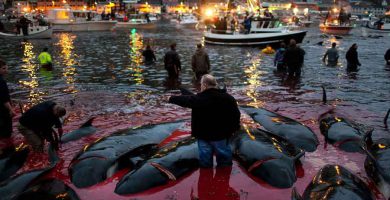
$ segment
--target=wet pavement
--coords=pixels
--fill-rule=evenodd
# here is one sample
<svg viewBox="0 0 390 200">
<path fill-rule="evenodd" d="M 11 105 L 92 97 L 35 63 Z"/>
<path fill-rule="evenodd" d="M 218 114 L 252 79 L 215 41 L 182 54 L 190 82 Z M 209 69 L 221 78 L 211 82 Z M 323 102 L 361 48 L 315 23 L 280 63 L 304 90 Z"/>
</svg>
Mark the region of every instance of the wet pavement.
<svg viewBox="0 0 390 200">
<path fill-rule="evenodd" d="M 12 94 L 12 98 L 26 108 L 44 100 L 54 100 L 64 105 L 69 110 L 64 128 L 66 132 L 75 129 L 90 117 L 97 116 L 94 125 L 99 129 L 96 134 L 70 143 L 64 144 L 59 152 L 62 161 L 50 176 L 62 179 L 73 188 L 68 176 L 68 166 L 75 155 L 86 145 L 102 137 L 122 129 L 152 123 L 166 122 L 190 117 L 190 111 L 164 102 L 164 97 L 178 93 L 175 87 L 180 86 L 193 89 L 194 85 L 190 62 L 197 43 L 202 42 L 202 31 L 162 22 L 153 26 L 142 29 L 106 32 L 58 33 L 50 40 L 11 41 L 0 39 L 0 56 L 7 61 L 10 72 L 7 78 Z M 273 55 L 261 54 L 259 47 L 233 47 L 206 45 L 211 61 L 212 74 L 227 85 L 228 91 L 234 95 L 240 104 L 250 104 L 264 107 L 300 121 L 314 130 L 320 140 L 317 151 L 308 154 L 303 158 L 298 180 L 295 185 L 301 194 L 317 171 L 326 164 L 341 164 L 369 183 L 363 165 L 365 156 L 358 153 L 346 153 L 324 143 L 324 139 L 319 130 L 318 117 L 330 109 L 359 123 L 375 128 L 374 138 L 388 137 L 389 131 L 383 126 L 383 118 L 390 106 L 390 67 L 385 67 L 383 55 L 390 46 L 389 34 L 372 32 L 357 27 L 351 35 L 338 39 L 321 37 L 318 28 L 310 28 L 302 46 L 306 53 L 302 77 L 298 80 L 292 80 L 274 72 Z M 232 170 L 226 169 L 213 176 L 211 172 L 198 170 L 176 182 L 135 195 L 125 197 L 114 194 L 115 185 L 127 170 L 121 171 L 106 181 L 90 188 L 75 190 L 82 199 L 255 199 L 263 197 L 269 199 L 286 199 L 290 197 L 291 189 L 276 189 L 249 175 L 235 163 Z M 166 80 L 167 75 L 162 62 L 163 56 L 172 42 L 176 42 L 178 51 L 181 57 L 183 69 L 179 82 L 173 83 Z M 353 43 L 357 43 L 360 60 L 362 64 L 359 72 L 348 74 L 346 68 L 345 53 Z M 340 50 L 341 64 L 336 67 L 327 67 L 321 61 L 324 53 L 332 42 L 337 42 Z M 40 70 L 36 58 L 44 47 L 48 47 L 54 61 L 54 72 Z M 155 50 L 158 62 L 154 65 L 146 66 L 142 64 L 142 56 L 140 51 L 148 44 Z M 46 157 L 39 155 L 30 155 L 29 160 L 19 173 L 47 165 Z M 13 144 L 20 144 L 23 140 L 16 128 L 19 115 L 14 120 Z M 321 86 L 326 87 L 328 94 L 328 103 L 323 105 Z M 251 123 L 244 114 L 242 122 Z M 323 45 L 317 45 L 319 41 L 324 41 Z M 0 141 L 5 145 L 6 141 Z"/>
</svg>

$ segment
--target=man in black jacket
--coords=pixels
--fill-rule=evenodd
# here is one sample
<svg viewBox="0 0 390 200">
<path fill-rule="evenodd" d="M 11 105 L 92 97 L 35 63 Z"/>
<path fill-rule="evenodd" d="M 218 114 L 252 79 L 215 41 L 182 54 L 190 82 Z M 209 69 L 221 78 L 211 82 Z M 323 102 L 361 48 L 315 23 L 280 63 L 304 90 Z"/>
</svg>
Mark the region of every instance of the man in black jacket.
<svg viewBox="0 0 390 200">
<path fill-rule="evenodd" d="M 166 53 L 164 57 L 164 64 L 165 68 L 168 72 L 169 79 L 170 78 L 177 78 L 179 77 L 179 73 L 181 70 L 181 65 L 180 58 L 177 52 L 176 51 L 176 43 L 174 43 L 170 45 L 171 50 Z"/>
<path fill-rule="evenodd" d="M 66 114 L 66 110 L 62 107 L 58 106 L 55 102 L 50 101 L 46 101 L 36 105 L 31 108 L 25 112 L 19 120 L 20 124 L 19 130 L 34 151 L 39 152 L 43 152 L 44 146 L 44 140 L 49 141 L 56 148 L 58 148 L 58 138 L 62 138 L 61 137 L 63 133 L 61 121 L 58 119 Z M 55 126 L 58 130 L 58 134 L 57 136 L 52 127 Z"/>
<path fill-rule="evenodd" d="M 283 62 L 287 64 L 289 76 L 291 76 L 300 77 L 301 73 L 301 69 L 303 65 L 304 61 L 304 59 L 305 51 L 297 45 L 295 40 L 293 39 L 290 40 L 289 48 L 285 51 L 284 58 Z"/>
<path fill-rule="evenodd" d="M 214 77 L 206 73 L 201 80 L 201 92 L 195 95 L 188 95 L 174 96 L 170 97 L 169 102 L 183 107 L 192 108 L 192 123 L 191 127 L 193 136 L 198 139 L 200 167 L 213 167 L 213 153 L 215 152 L 218 166 L 228 166 L 232 165 L 232 153 L 228 141 L 229 137 L 240 128 L 240 112 L 235 98 L 228 94 L 225 90 L 221 90 L 217 88 L 217 83 Z"/>
</svg>

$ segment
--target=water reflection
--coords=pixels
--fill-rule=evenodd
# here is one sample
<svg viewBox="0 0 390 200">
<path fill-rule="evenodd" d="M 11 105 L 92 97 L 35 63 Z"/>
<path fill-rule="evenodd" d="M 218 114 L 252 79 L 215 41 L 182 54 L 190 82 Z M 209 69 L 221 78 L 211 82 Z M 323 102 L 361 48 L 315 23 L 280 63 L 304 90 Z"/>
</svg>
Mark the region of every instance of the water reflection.
<svg viewBox="0 0 390 200">
<path fill-rule="evenodd" d="M 143 72 L 144 70 L 142 65 L 143 60 L 142 53 L 143 47 L 144 49 L 143 39 L 140 34 L 136 33 L 136 29 L 132 29 L 131 33 L 129 36 L 130 39 L 129 46 L 130 47 L 129 52 L 130 59 L 131 61 L 129 67 L 128 65 L 128 69 L 130 72 L 130 81 L 135 81 L 136 84 L 143 84 L 145 80 L 144 79 Z"/>
<path fill-rule="evenodd" d="M 238 192 L 233 189 L 229 184 L 232 169 L 231 165 L 230 167 L 217 167 L 215 170 L 216 171 L 214 176 L 214 171 L 211 167 L 211 169 L 203 168 L 199 169 L 198 190 L 199 200 L 208 199 L 226 199 L 239 200 L 240 196 Z"/>
<path fill-rule="evenodd" d="M 28 79 L 30 80 L 19 80 L 19 84 L 21 84 L 23 88 L 29 90 L 28 101 L 28 103 L 34 105 L 41 102 L 43 100 L 42 97 L 45 93 L 39 90 L 39 83 L 37 74 L 38 66 L 35 61 L 36 56 L 34 52 L 33 51 L 34 46 L 31 42 L 25 41 L 26 42 L 22 42 L 23 52 L 23 60 L 22 58 L 23 63 L 21 66 L 21 71 L 27 73 L 28 75 Z"/>
<path fill-rule="evenodd" d="M 61 52 L 60 56 L 62 60 L 64 66 L 62 74 L 68 86 L 64 90 L 64 92 L 69 93 L 77 93 L 77 89 L 75 87 L 75 76 L 77 75 L 77 71 L 75 67 L 76 66 L 78 65 L 77 61 L 74 59 L 78 57 L 78 55 L 74 53 L 74 41 L 76 37 L 77 36 L 70 34 L 72 33 L 61 33 L 59 36 L 59 40 L 58 44 L 61 48 Z"/>
<path fill-rule="evenodd" d="M 257 97 L 257 88 L 262 86 L 263 85 L 260 79 L 262 75 L 263 73 L 265 73 L 257 68 L 261 66 L 262 59 L 260 54 L 260 56 L 254 56 L 249 53 L 248 53 L 247 57 L 253 57 L 252 60 L 251 65 L 247 67 L 244 71 L 247 77 L 247 83 L 245 83 L 249 86 L 246 88 L 246 95 L 253 101 L 249 103 L 249 104 L 256 107 L 260 107 L 264 106 L 264 102 L 260 101 L 262 100 Z"/>
</svg>

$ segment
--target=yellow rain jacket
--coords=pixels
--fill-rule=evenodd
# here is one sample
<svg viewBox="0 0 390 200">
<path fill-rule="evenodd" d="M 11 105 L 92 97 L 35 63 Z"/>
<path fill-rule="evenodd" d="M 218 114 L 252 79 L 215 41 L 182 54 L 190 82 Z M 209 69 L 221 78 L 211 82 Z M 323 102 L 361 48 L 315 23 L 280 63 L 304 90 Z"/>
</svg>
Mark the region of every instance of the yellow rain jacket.
<svg viewBox="0 0 390 200">
<path fill-rule="evenodd" d="M 38 57 L 38 59 L 40 63 L 40 65 L 45 65 L 51 63 L 52 63 L 51 55 L 50 54 L 46 52 L 42 52 Z"/>
</svg>

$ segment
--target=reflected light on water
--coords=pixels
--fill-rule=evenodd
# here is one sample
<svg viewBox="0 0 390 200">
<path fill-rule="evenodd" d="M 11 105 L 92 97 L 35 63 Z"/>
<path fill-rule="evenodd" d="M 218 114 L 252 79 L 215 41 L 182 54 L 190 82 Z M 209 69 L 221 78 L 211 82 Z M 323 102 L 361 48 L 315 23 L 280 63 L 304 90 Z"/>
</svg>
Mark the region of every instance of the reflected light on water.
<svg viewBox="0 0 390 200">
<path fill-rule="evenodd" d="M 25 88 L 29 90 L 28 101 L 28 103 L 34 105 L 43 101 L 42 96 L 46 94 L 45 93 L 39 90 L 39 83 L 37 75 L 38 65 L 35 61 L 36 57 L 35 53 L 33 51 L 33 44 L 27 41 L 22 43 L 23 49 L 23 64 L 21 67 L 22 71 L 27 73 L 28 75 L 29 80 L 20 80 L 19 83 L 20 84 Z"/>
<path fill-rule="evenodd" d="M 142 51 L 144 47 L 143 40 L 140 34 L 136 33 L 136 29 L 133 29 L 130 35 L 129 36 L 130 40 L 129 45 L 130 49 L 129 50 L 129 54 L 131 62 L 129 66 L 128 65 L 128 69 L 130 72 L 130 81 L 135 81 L 136 84 L 143 84 L 144 80 L 143 74 L 142 73 L 144 69 L 141 68 L 141 67 L 143 60 Z"/>
<path fill-rule="evenodd" d="M 264 106 L 264 102 L 259 101 L 257 97 L 257 93 L 256 89 L 262 86 L 263 85 L 260 79 L 262 72 L 258 69 L 258 65 L 259 67 L 261 63 L 261 57 L 257 57 L 252 59 L 252 64 L 245 69 L 245 73 L 247 77 L 247 83 L 248 85 L 246 91 L 246 95 L 253 100 L 253 101 L 248 104 L 255 107 L 260 107 Z"/>
<path fill-rule="evenodd" d="M 64 89 L 64 92 L 69 93 L 77 93 L 77 89 L 75 87 L 75 77 L 77 73 L 77 71 L 75 67 L 77 65 L 77 61 L 74 59 L 78 57 L 73 51 L 74 47 L 74 39 L 77 37 L 69 33 L 61 33 L 59 37 L 59 41 L 58 45 L 59 45 L 61 49 L 61 53 L 60 55 L 62 58 L 64 66 L 63 71 L 63 76 L 68 86 L 68 87 Z"/>
</svg>

